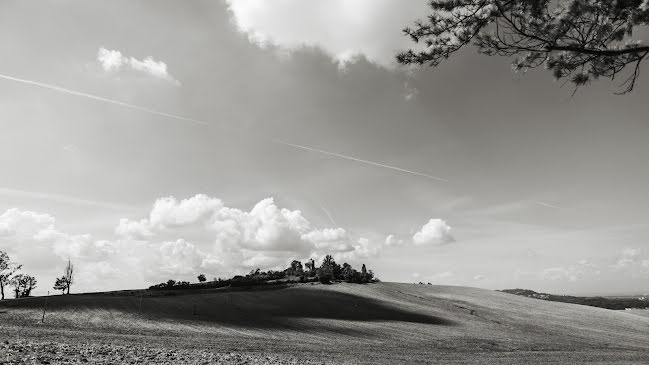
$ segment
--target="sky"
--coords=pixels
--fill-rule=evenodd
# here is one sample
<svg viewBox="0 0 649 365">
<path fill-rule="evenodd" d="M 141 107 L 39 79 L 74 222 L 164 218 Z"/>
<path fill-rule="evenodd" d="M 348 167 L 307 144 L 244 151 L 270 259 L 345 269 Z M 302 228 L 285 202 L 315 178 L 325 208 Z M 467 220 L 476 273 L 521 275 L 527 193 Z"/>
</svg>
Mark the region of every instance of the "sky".
<svg viewBox="0 0 649 365">
<path fill-rule="evenodd" d="M 574 92 L 543 70 L 514 73 L 507 58 L 482 56 L 473 48 L 465 49 L 438 67 L 405 68 L 394 63 L 395 53 L 413 46 L 400 30 L 427 13 L 426 1 L 401 2 L 397 0 L 265 1 L 31 1 L 2 1 L 0 16 L 0 203 L 0 248 L 38 280 L 36 295 L 51 291 L 56 277 L 61 276 L 68 259 L 75 263 L 76 277 L 73 293 L 145 287 L 170 279 L 194 281 L 201 272 L 209 278 L 287 267 L 291 260 L 320 259 L 330 252 L 339 263 L 366 264 L 382 281 L 419 282 L 498 289 L 523 288 L 560 294 L 632 294 L 649 292 L 649 193 L 649 151 L 646 107 L 649 85 L 641 74 L 633 93 L 618 97 L 618 84 L 604 80 Z"/>
</svg>

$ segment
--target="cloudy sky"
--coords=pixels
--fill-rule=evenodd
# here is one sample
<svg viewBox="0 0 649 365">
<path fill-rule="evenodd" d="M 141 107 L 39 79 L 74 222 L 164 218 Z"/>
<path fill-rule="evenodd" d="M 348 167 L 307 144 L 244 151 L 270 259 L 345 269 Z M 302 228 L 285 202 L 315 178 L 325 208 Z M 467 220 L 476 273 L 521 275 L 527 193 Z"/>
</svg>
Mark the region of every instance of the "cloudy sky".
<svg viewBox="0 0 649 365">
<path fill-rule="evenodd" d="M 330 252 L 340 262 L 369 265 L 383 281 L 424 282 L 500 289 L 518 287 L 557 293 L 649 293 L 649 193 L 649 126 L 646 109 L 649 86 L 642 75 L 632 95 L 615 96 L 616 84 L 601 82 L 575 93 L 543 71 L 515 75 L 506 59 L 481 56 L 473 49 L 465 50 L 436 69 L 404 69 L 394 64 L 394 53 L 410 46 L 400 29 L 426 14 L 425 1 L 372 0 L 278 1 L 89 1 L 26 2 L 3 1 L 0 24 L 0 247 L 39 280 L 37 295 L 50 289 L 69 257 L 77 266 L 76 292 L 141 287 L 171 278 L 194 281 L 199 272 L 211 277 L 287 266 L 291 259 L 319 258 Z"/>
</svg>

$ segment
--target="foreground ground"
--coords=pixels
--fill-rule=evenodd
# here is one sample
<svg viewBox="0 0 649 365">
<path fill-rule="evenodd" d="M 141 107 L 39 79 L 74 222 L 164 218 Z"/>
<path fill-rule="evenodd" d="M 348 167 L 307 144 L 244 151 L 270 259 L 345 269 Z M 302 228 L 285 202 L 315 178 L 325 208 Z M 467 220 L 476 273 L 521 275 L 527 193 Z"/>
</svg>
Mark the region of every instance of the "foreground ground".
<svg viewBox="0 0 649 365">
<path fill-rule="evenodd" d="M 44 298 L 32 298 L 0 302 L 0 363 L 189 363 L 259 364 L 302 363 L 500 363 L 649 363 L 649 318 L 631 313 L 539 300 L 475 288 L 386 283 L 366 285 L 345 284 L 327 285 L 305 285 L 267 290 L 239 291 L 214 290 L 197 293 L 123 292 L 49 297 L 45 322 L 41 323 Z"/>
</svg>

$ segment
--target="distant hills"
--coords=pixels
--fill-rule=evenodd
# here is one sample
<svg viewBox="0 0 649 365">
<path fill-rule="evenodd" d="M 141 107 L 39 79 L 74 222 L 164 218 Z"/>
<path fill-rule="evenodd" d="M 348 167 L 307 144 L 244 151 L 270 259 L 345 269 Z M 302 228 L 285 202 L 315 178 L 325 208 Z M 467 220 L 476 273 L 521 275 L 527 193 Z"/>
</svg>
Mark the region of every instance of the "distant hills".
<svg viewBox="0 0 649 365">
<path fill-rule="evenodd" d="M 649 309 L 649 298 L 643 297 L 638 298 L 630 297 L 603 297 L 599 296 L 595 297 L 585 297 L 562 295 L 556 295 L 545 293 L 540 293 L 527 289 L 506 289 L 500 291 L 506 293 L 544 300 L 567 303 L 578 304 L 614 310 L 623 310 L 629 308 Z"/>
</svg>

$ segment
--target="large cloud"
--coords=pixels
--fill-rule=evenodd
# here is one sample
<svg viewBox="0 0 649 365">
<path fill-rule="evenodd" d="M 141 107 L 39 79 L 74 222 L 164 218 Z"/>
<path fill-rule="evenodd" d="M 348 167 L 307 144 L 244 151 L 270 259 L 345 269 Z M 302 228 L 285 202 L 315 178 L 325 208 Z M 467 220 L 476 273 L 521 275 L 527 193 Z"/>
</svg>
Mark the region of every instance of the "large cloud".
<svg viewBox="0 0 649 365">
<path fill-rule="evenodd" d="M 286 50 L 294 50 L 306 47 L 319 47 L 341 65 L 355 60 L 361 55 L 371 62 L 388 67 L 393 66 L 396 52 L 412 46 L 410 40 L 403 36 L 401 30 L 415 20 L 424 18 L 429 10 L 424 0 L 407 1 L 395 0 L 332 0 L 326 1 L 304 0 L 226 0 L 234 21 L 239 30 L 247 34 L 252 42 L 262 45 L 271 44 Z"/>
<path fill-rule="evenodd" d="M 417 245 L 441 245 L 456 241 L 451 234 L 451 227 L 446 224 L 446 222 L 440 219 L 430 219 L 421 229 L 413 235 L 413 242 Z"/>
<path fill-rule="evenodd" d="M 147 242 L 165 241 L 166 253 L 175 252 L 170 247 L 186 252 L 192 259 L 186 262 L 192 264 L 195 270 L 218 270 L 224 274 L 244 271 L 259 267 L 264 269 L 284 267 L 292 259 L 320 258 L 329 253 L 342 259 L 356 260 L 378 254 L 384 246 L 380 243 L 375 244 L 366 238 L 354 237 L 341 227 L 315 227 L 302 215 L 301 211 L 277 207 L 273 198 L 262 199 L 248 211 L 226 206 L 221 200 L 200 194 L 180 201 L 174 197 L 167 197 L 156 200 L 147 218 L 121 219 L 115 231 L 121 240 L 137 240 Z M 186 242 L 181 241 L 187 235 L 192 235 L 191 246 Z"/>
<path fill-rule="evenodd" d="M 179 81 L 178 81 L 169 74 L 166 63 L 162 61 L 157 61 L 150 57 L 140 60 L 133 57 L 124 56 L 120 51 L 115 50 L 111 50 L 101 47 L 98 52 L 97 56 L 97 60 L 104 72 L 111 73 L 116 73 L 128 70 L 132 70 L 137 72 L 142 73 L 180 85 Z"/>
</svg>

